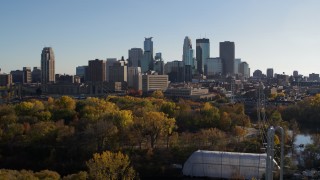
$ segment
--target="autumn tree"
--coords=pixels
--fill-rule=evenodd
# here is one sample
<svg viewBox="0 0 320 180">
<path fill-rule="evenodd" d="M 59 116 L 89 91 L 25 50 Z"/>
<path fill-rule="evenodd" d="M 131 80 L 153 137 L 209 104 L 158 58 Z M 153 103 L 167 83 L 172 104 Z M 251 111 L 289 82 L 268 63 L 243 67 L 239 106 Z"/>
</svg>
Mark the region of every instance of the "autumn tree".
<svg viewBox="0 0 320 180">
<path fill-rule="evenodd" d="M 157 141 L 160 135 L 163 135 L 167 137 L 171 134 L 175 126 L 175 119 L 173 118 L 168 118 L 167 115 L 162 112 L 146 112 L 143 117 L 143 123 L 142 125 L 144 129 L 144 134 L 148 136 L 150 138 L 150 142 L 151 148 L 154 148 Z"/>
<path fill-rule="evenodd" d="M 129 158 L 127 155 L 120 153 L 122 152 L 114 153 L 109 151 L 105 151 L 101 153 L 102 154 L 96 153 L 94 154 L 92 159 L 91 159 L 86 163 L 89 170 L 89 177 L 90 179 L 99 180 L 103 180 L 107 179 L 111 180 L 126 179 L 135 179 L 136 177 L 136 173 L 132 166 L 131 166 Z"/>
</svg>

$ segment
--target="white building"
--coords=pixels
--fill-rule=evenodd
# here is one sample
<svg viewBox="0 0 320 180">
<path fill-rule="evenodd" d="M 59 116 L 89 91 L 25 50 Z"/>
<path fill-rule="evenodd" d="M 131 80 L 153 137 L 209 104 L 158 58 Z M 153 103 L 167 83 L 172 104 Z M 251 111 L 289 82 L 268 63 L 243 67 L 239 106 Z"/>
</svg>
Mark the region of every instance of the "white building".
<svg viewBox="0 0 320 180">
<path fill-rule="evenodd" d="M 166 90 L 168 87 L 168 75 L 164 75 L 150 74 L 143 74 L 142 77 L 142 89 L 145 93 L 150 91 L 161 90 Z"/>
</svg>

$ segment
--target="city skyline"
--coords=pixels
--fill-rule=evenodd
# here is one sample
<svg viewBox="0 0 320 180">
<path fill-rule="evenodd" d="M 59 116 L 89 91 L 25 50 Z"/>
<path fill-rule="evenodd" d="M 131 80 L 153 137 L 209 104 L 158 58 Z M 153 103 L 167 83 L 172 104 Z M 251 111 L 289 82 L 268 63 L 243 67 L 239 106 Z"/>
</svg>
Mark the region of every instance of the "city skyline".
<svg viewBox="0 0 320 180">
<path fill-rule="evenodd" d="M 240 58 L 250 64 L 251 73 L 258 68 L 265 74 L 267 68 L 273 68 L 275 73 L 280 73 L 284 72 L 289 75 L 295 70 L 304 75 L 320 72 L 315 65 L 319 56 L 317 48 L 320 44 L 320 27 L 315 23 L 319 13 L 317 9 L 320 5 L 318 1 L 303 2 L 294 0 L 259 2 L 248 0 L 239 2 L 235 1 L 202 1 L 198 3 L 191 1 L 165 1 L 157 2 L 141 1 L 137 2 L 123 1 L 119 2 L 101 1 L 94 1 L 88 2 L 71 0 L 67 2 L 62 1 L 48 2 L 34 0 L 26 2 L 12 1 L 0 2 L 0 21 L 2 25 L 0 32 L 0 67 L 4 73 L 8 73 L 13 70 L 36 66 L 40 67 L 40 53 L 42 48 L 48 46 L 53 48 L 55 52 L 56 68 L 57 73 L 75 74 L 76 67 L 87 64 L 90 59 L 122 58 L 128 59 L 128 50 L 132 48 L 143 48 L 143 37 L 153 37 L 154 53 L 161 52 L 165 62 L 176 60 L 182 60 L 183 48 L 183 43 L 185 36 L 191 37 L 192 47 L 196 47 L 196 39 L 203 38 L 210 39 L 210 57 L 219 57 L 219 42 L 230 41 L 235 42 L 235 58 Z M 228 13 L 223 13 L 228 9 Z"/>
</svg>

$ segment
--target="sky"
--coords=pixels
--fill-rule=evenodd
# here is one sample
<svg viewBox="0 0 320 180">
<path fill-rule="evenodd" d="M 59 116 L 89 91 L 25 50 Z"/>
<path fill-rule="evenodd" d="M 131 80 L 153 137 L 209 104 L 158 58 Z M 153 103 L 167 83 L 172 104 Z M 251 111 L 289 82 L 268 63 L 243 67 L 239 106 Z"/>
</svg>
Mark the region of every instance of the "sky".
<svg viewBox="0 0 320 180">
<path fill-rule="evenodd" d="M 40 67 L 40 57 L 43 47 L 52 47 L 55 55 L 56 73 L 75 74 L 75 67 L 88 64 L 88 60 L 99 59 L 128 57 L 128 50 L 134 47 L 143 48 L 144 37 L 153 37 L 154 52 L 162 52 L 162 56 L 165 61 L 182 60 L 183 43 L 185 36 L 190 36 L 194 50 L 197 38 L 210 38 L 210 57 L 219 57 L 219 42 L 226 41 L 234 41 L 236 58 L 240 58 L 248 63 L 252 72 L 258 69 L 265 73 L 267 68 L 273 68 L 275 73 L 283 73 L 291 75 L 294 70 L 298 70 L 300 74 L 307 76 L 311 73 L 320 73 L 319 62 L 320 58 L 320 0 L 270 0 L 266 1 L 252 0 L 136 0 L 32 0 L 25 1 L 17 0 L 0 0 L 0 67 L 3 73 L 8 73 L 12 70 L 22 69 L 22 67 Z"/>
</svg>

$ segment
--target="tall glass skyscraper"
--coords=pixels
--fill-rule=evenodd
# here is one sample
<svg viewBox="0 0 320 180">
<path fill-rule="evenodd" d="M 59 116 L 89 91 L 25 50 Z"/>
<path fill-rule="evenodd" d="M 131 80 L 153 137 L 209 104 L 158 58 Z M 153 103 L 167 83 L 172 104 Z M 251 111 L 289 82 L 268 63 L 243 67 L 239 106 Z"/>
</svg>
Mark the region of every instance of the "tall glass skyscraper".
<svg viewBox="0 0 320 180">
<path fill-rule="evenodd" d="M 207 58 L 211 57 L 210 56 L 210 44 L 209 39 L 204 38 L 202 39 L 196 39 L 196 54 L 197 66 L 199 74 L 206 74 L 205 70 L 207 62 Z"/>
<path fill-rule="evenodd" d="M 152 37 L 148 37 L 150 38 L 145 38 L 144 45 L 144 53 L 143 58 L 141 62 L 141 69 L 142 73 L 143 73 L 149 70 L 153 70 L 153 44 Z"/>
<path fill-rule="evenodd" d="M 183 57 L 182 59 L 185 65 L 189 65 L 194 66 L 193 57 L 193 52 L 191 40 L 187 35 L 184 40 L 183 49 Z"/>
<path fill-rule="evenodd" d="M 53 83 L 55 82 L 55 59 L 53 49 L 50 47 L 44 47 L 41 54 L 41 82 L 42 84 Z"/>
<path fill-rule="evenodd" d="M 194 68 L 195 70 L 194 63 L 194 50 L 192 49 L 192 45 L 191 40 L 187 35 L 184 40 L 183 49 L 183 56 L 182 60 L 184 64 L 185 77 L 185 81 L 192 81 L 192 76 Z"/>
</svg>

